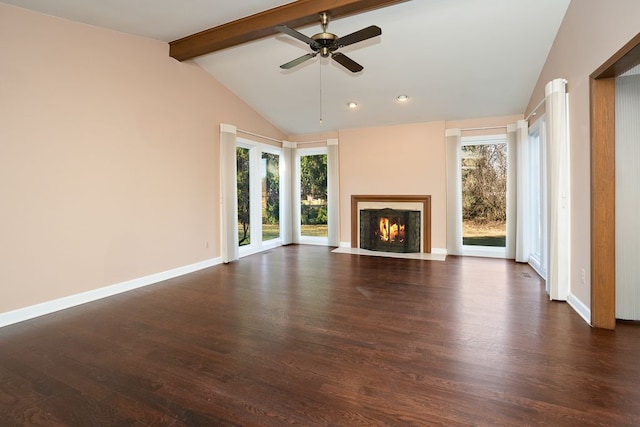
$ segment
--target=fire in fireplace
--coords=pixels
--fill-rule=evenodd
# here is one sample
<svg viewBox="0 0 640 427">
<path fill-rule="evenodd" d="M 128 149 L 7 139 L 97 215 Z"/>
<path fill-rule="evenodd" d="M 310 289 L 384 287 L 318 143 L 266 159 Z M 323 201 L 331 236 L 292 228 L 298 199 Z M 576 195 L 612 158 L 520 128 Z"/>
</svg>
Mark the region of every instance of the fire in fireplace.
<svg viewBox="0 0 640 427">
<path fill-rule="evenodd" d="M 420 252 L 420 211 L 403 210 L 384 208 L 386 209 L 364 209 L 360 210 L 360 248 L 378 251 L 406 253 Z"/>
</svg>

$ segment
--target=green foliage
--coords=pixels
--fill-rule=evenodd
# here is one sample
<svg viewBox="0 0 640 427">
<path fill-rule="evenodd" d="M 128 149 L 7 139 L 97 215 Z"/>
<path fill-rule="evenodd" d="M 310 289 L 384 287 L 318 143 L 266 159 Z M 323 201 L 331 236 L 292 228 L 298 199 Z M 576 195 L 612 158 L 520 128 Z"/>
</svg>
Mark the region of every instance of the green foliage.
<svg viewBox="0 0 640 427">
<path fill-rule="evenodd" d="M 326 225 L 328 220 L 327 213 L 327 204 L 317 205 L 305 204 L 301 204 L 301 224 L 306 225 Z"/>
<path fill-rule="evenodd" d="M 327 220 L 327 155 L 320 155 L 302 156 L 300 160 L 301 184 L 301 197 L 303 202 L 301 206 L 301 224 L 326 228 Z M 271 153 L 262 153 L 262 211 L 263 239 L 277 237 L 279 233 L 280 193 L 279 156 Z M 250 150 L 246 148 L 236 147 L 237 169 L 238 225 L 239 246 L 250 245 Z"/>
<path fill-rule="evenodd" d="M 249 232 L 250 226 L 250 207 L 249 174 L 249 149 L 238 147 L 236 149 L 237 171 L 237 187 L 238 209 L 238 220 L 240 229 L 239 232 L 239 245 L 241 246 L 250 244 Z"/>
<path fill-rule="evenodd" d="M 506 193 L 507 171 L 507 149 L 506 144 L 487 144 L 485 145 L 472 145 L 463 147 L 462 172 L 462 199 L 463 219 L 481 222 L 506 222 Z"/>
<path fill-rule="evenodd" d="M 315 155 L 301 156 L 300 161 L 301 191 L 301 200 L 327 200 L 327 154 Z"/>
<path fill-rule="evenodd" d="M 237 174 L 238 221 L 238 231 L 239 245 L 241 246 L 250 244 L 250 207 L 251 203 L 250 198 L 250 150 L 242 147 L 236 147 Z M 263 224 L 270 225 L 275 225 L 279 224 L 279 155 L 268 153 L 263 153 L 262 156 L 262 189 L 264 197 L 262 207 Z"/>
<path fill-rule="evenodd" d="M 265 178 L 263 184 L 263 190 L 265 193 L 266 199 L 263 208 L 263 224 L 278 224 L 279 222 L 280 205 L 279 182 L 279 155 L 268 153 L 263 153 L 262 158 L 266 169 Z"/>
<path fill-rule="evenodd" d="M 327 154 L 315 155 L 301 156 L 300 161 L 301 191 L 301 225 L 326 225 L 328 220 L 327 205 Z"/>
</svg>

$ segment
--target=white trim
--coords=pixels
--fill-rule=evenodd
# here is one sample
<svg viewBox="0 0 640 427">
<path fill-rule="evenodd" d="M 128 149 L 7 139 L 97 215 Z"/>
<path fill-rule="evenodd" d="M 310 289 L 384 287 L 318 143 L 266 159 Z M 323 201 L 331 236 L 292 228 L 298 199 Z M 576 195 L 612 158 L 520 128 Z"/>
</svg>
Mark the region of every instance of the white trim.
<svg viewBox="0 0 640 427">
<path fill-rule="evenodd" d="M 461 136 L 461 146 L 480 145 L 506 144 L 508 142 L 506 132 L 500 134 L 496 134 L 477 136 Z"/>
<path fill-rule="evenodd" d="M 236 126 L 228 124 L 222 123 L 220 125 L 220 130 L 221 132 L 225 132 L 233 134 L 237 134 L 237 130 Z"/>
<path fill-rule="evenodd" d="M 241 129 L 237 129 L 237 132 L 241 133 L 255 137 L 274 142 L 281 144 L 284 141 L 270 137 L 247 131 Z"/>
<path fill-rule="evenodd" d="M 580 300 L 575 296 L 569 292 L 567 302 L 583 319 L 587 324 L 591 325 L 591 315 L 590 308 L 588 307 Z"/>
<path fill-rule="evenodd" d="M 460 172 L 462 154 L 460 133 L 460 129 L 446 129 L 446 192 L 447 196 L 446 201 L 447 206 L 446 213 L 446 243 L 448 253 L 455 255 L 462 255 L 462 189 L 461 170 Z"/>
<path fill-rule="evenodd" d="M 299 235 L 299 241 L 296 243 L 307 245 L 329 246 L 328 237 L 310 236 Z"/>
<path fill-rule="evenodd" d="M 338 145 L 339 141 L 337 138 L 329 138 L 331 139 L 327 139 L 327 145 Z"/>
<path fill-rule="evenodd" d="M 507 258 L 506 247 L 497 247 L 469 245 L 462 245 L 462 254 L 460 255 L 467 256 L 479 257 L 496 258 Z"/>
<path fill-rule="evenodd" d="M 458 128 L 451 128 L 445 130 L 445 135 L 446 137 L 453 136 L 461 136 L 461 130 Z"/>
<path fill-rule="evenodd" d="M 511 185 L 509 181 L 513 181 L 513 177 L 509 177 L 509 157 L 508 134 L 493 134 L 495 135 L 472 136 L 470 137 L 462 136 L 461 141 L 461 147 L 479 145 L 493 145 L 504 144 L 507 148 L 507 165 L 508 169 L 507 174 L 507 207 L 507 216 L 513 216 L 512 212 L 513 208 L 511 203 L 513 196 L 509 190 Z M 512 259 L 508 251 L 509 238 L 513 231 L 509 229 L 509 224 L 506 225 L 507 241 L 504 247 L 498 247 L 474 245 L 462 245 L 461 255 L 479 257 Z M 462 226 L 462 215 L 459 216 L 460 226 Z M 460 180 L 462 179 L 459 168 L 457 172 L 460 176 Z M 462 197 L 462 188 L 460 188 L 460 193 L 459 197 Z M 506 129 L 507 125 L 502 127 Z M 462 237 L 464 242 L 464 235 Z"/>
<path fill-rule="evenodd" d="M 315 155 L 325 155 L 328 153 L 326 145 L 321 147 L 316 147 L 298 148 L 297 153 L 297 157 Z"/>
<path fill-rule="evenodd" d="M 263 252 L 282 246 L 282 238 L 275 238 L 267 241 L 262 241 L 259 246 L 255 246 L 247 245 L 239 247 L 239 257 L 241 258 Z"/>
<path fill-rule="evenodd" d="M 340 248 L 350 248 L 351 246 L 351 242 L 340 242 L 339 245 Z"/>
<path fill-rule="evenodd" d="M 532 267 L 541 278 L 546 281 L 546 274 L 543 274 L 542 267 L 542 266 L 537 257 L 534 259 L 530 257 L 529 262 L 528 260 L 527 264 Z"/>
<path fill-rule="evenodd" d="M 296 148 L 297 146 L 296 142 L 292 142 L 283 140 L 282 143 L 282 147 L 285 148 Z"/>
<path fill-rule="evenodd" d="M 500 125 L 496 126 L 492 126 L 478 127 L 465 128 L 459 129 L 463 132 L 468 131 L 475 131 L 488 130 L 503 129 L 507 128 L 507 125 Z"/>
<path fill-rule="evenodd" d="M 282 178 L 284 165 L 284 152 L 282 148 L 249 139 L 238 137 L 236 140 L 236 147 L 240 147 L 249 150 L 249 183 L 250 205 L 250 236 L 263 236 L 262 212 L 260 205 L 262 195 L 261 190 L 261 169 L 262 154 L 265 153 L 279 156 L 279 173 Z M 281 221 L 280 236 L 276 238 L 266 241 L 261 240 L 253 241 L 248 245 L 239 246 L 238 251 L 239 258 L 265 251 L 282 245 L 283 239 L 283 222 Z M 280 201 L 280 217 L 282 220 L 284 205 L 284 197 L 283 190 L 285 186 L 281 185 L 279 189 Z M 291 144 L 283 140 L 283 145 Z"/>
<path fill-rule="evenodd" d="M 0 327 L 6 326 L 45 315 L 76 306 L 108 297 L 139 288 L 151 285 L 180 276 L 186 275 L 197 271 L 217 265 L 222 264 L 222 258 L 218 257 L 181 267 L 108 286 L 84 292 L 26 307 L 4 313 L 0 313 Z"/>
<path fill-rule="evenodd" d="M 305 156 L 322 155 L 326 155 L 328 161 L 328 150 L 327 146 L 318 147 L 298 148 L 295 153 L 293 178 L 294 192 L 293 198 L 294 202 L 294 208 L 292 212 L 293 220 L 293 243 L 313 245 L 329 246 L 329 236 L 324 237 L 310 236 L 305 236 L 301 234 L 301 181 L 300 175 L 301 167 L 301 157 Z M 330 196 L 328 193 L 327 198 L 327 203 L 329 203 Z M 329 184 L 327 181 L 327 190 L 329 190 Z M 330 166 L 327 163 L 327 168 Z M 326 174 L 329 174 L 328 169 Z"/>
<path fill-rule="evenodd" d="M 328 139 L 326 140 L 321 140 L 303 141 L 299 141 L 295 143 L 299 145 L 302 144 L 327 144 Z"/>
</svg>

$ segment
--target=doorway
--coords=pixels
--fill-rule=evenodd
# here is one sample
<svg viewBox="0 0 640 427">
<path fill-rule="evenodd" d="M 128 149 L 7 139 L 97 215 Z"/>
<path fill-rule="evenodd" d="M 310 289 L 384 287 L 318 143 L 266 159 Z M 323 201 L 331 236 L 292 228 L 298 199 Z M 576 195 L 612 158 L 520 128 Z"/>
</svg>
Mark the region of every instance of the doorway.
<svg viewBox="0 0 640 427">
<path fill-rule="evenodd" d="M 615 234 L 615 171 L 615 124 L 616 78 L 636 66 L 640 64 L 640 32 L 628 43 L 593 73 L 590 77 L 590 88 L 591 104 L 590 108 L 591 144 L 591 323 L 594 327 L 614 329 L 616 322 L 615 306 L 616 268 L 615 249 L 616 245 Z"/>
</svg>

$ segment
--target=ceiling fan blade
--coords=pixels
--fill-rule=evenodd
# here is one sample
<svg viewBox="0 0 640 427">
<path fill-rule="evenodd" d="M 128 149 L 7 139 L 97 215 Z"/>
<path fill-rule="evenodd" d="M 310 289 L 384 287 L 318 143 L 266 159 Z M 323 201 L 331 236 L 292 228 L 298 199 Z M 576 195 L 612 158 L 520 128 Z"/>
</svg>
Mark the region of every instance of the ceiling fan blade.
<svg viewBox="0 0 640 427">
<path fill-rule="evenodd" d="M 371 26 L 339 38 L 336 43 L 340 47 L 342 47 L 356 43 L 367 39 L 381 35 L 382 31 L 380 27 L 376 26 Z"/>
<path fill-rule="evenodd" d="M 312 53 L 306 54 L 298 58 L 286 63 L 281 65 L 280 68 L 285 69 L 289 69 L 294 67 L 310 59 L 314 58 L 317 54 L 317 51 L 316 53 Z"/>
<path fill-rule="evenodd" d="M 281 32 L 297 39 L 307 44 L 312 47 L 319 47 L 317 42 L 311 38 L 301 33 L 296 30 L 291 28 L 284 25 L 279 25 L 274 28 Z"/>
<path fill-rule="evenodd" d="M 355 73 L 363 70 L 363 66 L 354 61 L 342 53 L 337 52 L 332 54 L 332 58 L 337 62 L 352 72 Z"/>
</svg>

